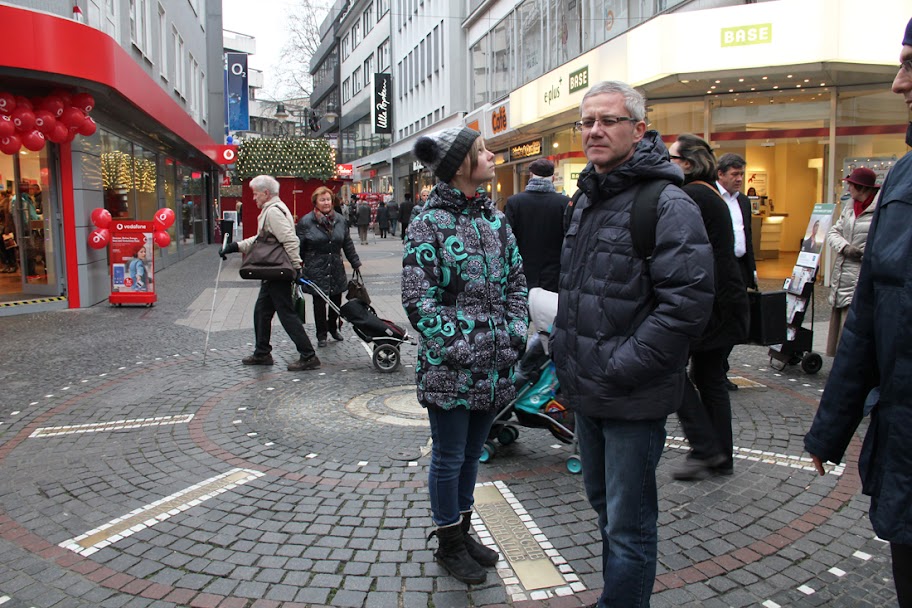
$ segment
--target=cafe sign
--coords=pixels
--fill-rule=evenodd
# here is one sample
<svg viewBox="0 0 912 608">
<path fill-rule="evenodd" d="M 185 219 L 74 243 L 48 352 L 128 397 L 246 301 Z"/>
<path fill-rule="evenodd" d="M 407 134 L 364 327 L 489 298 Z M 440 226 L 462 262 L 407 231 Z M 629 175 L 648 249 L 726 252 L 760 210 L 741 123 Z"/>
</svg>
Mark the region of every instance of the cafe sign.
<svg viewBox="0 0 912 608">
<path fill-rule="evenodd" d="M 532 141 L 512 146 L 511 145 L 510 152 L 511 160 L 517 160 L 534 156 L 538 156 L 542 154 L 543 143 L 542 139 Z"/>
</svg>

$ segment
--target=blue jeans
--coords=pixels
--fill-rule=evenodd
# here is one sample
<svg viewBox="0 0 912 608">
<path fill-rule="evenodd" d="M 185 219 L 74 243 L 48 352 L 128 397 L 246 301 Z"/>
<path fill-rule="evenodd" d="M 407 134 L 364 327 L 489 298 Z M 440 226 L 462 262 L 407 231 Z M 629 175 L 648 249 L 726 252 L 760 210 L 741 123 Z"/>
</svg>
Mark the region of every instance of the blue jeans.
<svg viewBox="0 0 912 608">
<path fill-rule="evenodd" d="M 426 408 L 429 416 L 433 442 L 428 482 L 433 522 L 439 527 L 457 523 L 460 519 L 460 513 L 471 509 L 474 503 L 474 491 L 481 452 L 497 412 L 493 409 L 486 411 L 470 411 L 458 406 L 449 410 L 431 406 Z"/>
<path fill-rule="evenodd" d="M 658 505 L 655 471 L 663 450 L 665 438 L 665 419 L 641 421 L 606 420 L 575 414 L 575 423 L 583 469 L 583 479 L 588 499 L 598 516 L 598 525 L 601 533 L 604 589 L 598 603 L 598 608 L 648 608 L 656 574 Z"/>
</svg>

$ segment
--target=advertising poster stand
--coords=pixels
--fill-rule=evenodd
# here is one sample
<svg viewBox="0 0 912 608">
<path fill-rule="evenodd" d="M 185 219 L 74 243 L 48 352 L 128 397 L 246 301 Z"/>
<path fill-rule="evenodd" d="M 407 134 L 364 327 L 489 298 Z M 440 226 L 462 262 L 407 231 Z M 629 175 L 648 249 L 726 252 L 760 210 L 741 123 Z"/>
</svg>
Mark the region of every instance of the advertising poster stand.
<svg viewBox="0 0 912 608">
<path fill-rule="evenodd" d="M 152 306 L 157 299 L 154 287 L 154 223 L 149 222 L 125 220 L 112 222 L 109 249 L 111 288 L 109 299 L 110 305 L 134 304 Z"/>
</svg>

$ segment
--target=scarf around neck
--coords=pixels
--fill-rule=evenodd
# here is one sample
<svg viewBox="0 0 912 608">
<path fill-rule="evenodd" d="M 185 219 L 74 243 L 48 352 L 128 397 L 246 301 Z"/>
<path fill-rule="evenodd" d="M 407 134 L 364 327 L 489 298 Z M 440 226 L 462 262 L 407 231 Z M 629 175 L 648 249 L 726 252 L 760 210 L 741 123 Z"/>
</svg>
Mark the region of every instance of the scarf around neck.
<svg viewBox="0 0 912 608">
<path fill-rule="evenodd" d="M 332 233 L 335 216 L 333 209 L 326 214 L 324 214 L 315 209 L 314 214 L 317 225 L 329 233 Z"/>
</svg>

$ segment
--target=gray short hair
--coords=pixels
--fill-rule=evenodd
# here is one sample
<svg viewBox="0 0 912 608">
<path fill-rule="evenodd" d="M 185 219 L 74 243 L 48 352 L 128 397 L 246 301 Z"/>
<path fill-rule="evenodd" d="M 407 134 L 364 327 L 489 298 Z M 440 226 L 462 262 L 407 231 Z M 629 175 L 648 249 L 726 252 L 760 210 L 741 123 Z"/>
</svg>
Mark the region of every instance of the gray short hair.
<svg viewBox="0 0 912 608">
<path fill-rule="evenodd" d="M 252 190 L 258 190 L 265 191 L 274 196 L 278 196 L 279 192 L 279 184 L 277 180 L 271 176 L 267 175 L 259 175 L 253 178 L 252 178 L 249 185 Z"/>
<path fill-rule="evenodd" d="M 644 121 L 646 116 L 646 102 L 645 98 L 642 94 L 626 83 L 619 81 L 603 81 L 595 85 L 587 91 L 582 100 L 580 107 L 580 111 L 582 111 L 582 106 L 588 98 L 598 95 L 607 94 L 619 94 L 623 96 L 625 101 L 625 107 L 631 117 L 639 121 Z"/>
<path fill-rule="evenodd" d="M 727 173 L 728 170 L 732 168 L 742 169 L 746 166 L 746 162 L 744 158 L 734 153 L 725 153 L 718 159 L 717 170 L 720 173 Z"/>
</svg>

